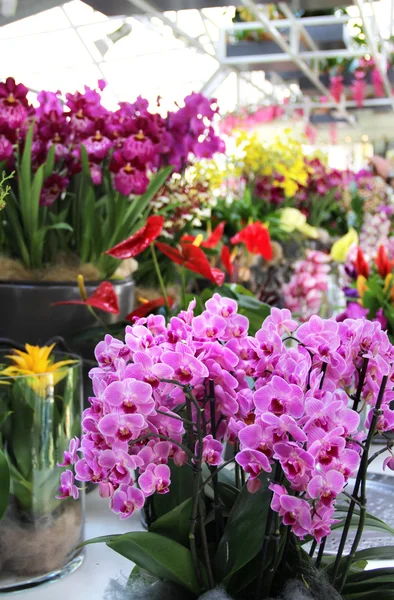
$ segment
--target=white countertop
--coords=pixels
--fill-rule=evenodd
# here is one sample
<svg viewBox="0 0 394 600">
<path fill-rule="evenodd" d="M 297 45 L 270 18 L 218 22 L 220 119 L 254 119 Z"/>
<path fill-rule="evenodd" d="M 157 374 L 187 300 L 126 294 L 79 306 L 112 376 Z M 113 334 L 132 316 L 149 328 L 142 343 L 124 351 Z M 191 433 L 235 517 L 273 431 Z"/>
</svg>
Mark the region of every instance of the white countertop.
<svg viewBox="0 0 394 600">
<path fill-rule="evenodd" d="M 81 567 L 72 574 L 54 582 L 44 584 L 33 589 L 5 596 L 17 600 L 103 600 L 104 592 L 111 578 L 123 575 L 127 578 L 133 567 L 132 563 L 106 546 L 104 543 L 88 545 L 85 550 L 85 558 Z M 130 519 L 121 521 L 108 507 L 108 501 L 101 499 L 96 490 L 87 495 L 86 510 L 86 521 L 85 538 L 89 539 L 100 536 L 112 534 L 126 533 L 130 531 L 142 530 L 139 513 L 134 515 Z M 382 473 L 382 464 L 385 455 L 381 455 L 371 466 L 371 472 Z M 379 565 L 375 561 L 369 564 L 369 568 L 375 568 Z M 392 563 L 385 561 L 378 566 L 387 566 Z M 387 474 L 392 474 L 388 469 Z"/>
</svg>

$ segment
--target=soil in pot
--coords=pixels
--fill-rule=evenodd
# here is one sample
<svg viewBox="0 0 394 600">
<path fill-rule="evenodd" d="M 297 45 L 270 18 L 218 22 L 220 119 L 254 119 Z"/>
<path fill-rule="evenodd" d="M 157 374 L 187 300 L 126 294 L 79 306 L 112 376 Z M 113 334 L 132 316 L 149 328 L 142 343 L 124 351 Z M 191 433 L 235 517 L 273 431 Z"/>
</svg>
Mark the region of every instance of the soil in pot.
<svg viewBox="0 0 394 600">
<path fill-rule="evenodd" d="M 82 502 L 71 499 L 64 501 L 53 512 L 36 518 L 21 512 L 17 507 L 14 498 L 11 497 L 8 509 L 0 525 L 0 589 L 22 584 L 26 580 L 45 576 L 62 569 L 82 551 L 76 550 L 76 546 L 81 542 L 83 530 L 82 511 Z"/>
</svg>

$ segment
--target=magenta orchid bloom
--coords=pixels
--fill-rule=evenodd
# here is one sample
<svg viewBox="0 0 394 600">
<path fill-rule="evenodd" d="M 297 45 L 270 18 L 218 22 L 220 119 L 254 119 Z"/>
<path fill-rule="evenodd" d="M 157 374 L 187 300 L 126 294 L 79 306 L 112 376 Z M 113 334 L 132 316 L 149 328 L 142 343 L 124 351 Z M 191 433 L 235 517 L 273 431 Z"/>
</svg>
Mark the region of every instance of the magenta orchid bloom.
<svg viewBox="0 0 394 600">
<path fill-rule="evenodd" d="M 79 449 L 80 445 L 80 441 L 78 437 L 73 437 L 70 441 L 68 450 L 64 452 L 64 458 L 62 463 L 57 463 L 58 467 L 63 467 L 75 464 L 79 457 L 77 453 Z"/>
<path fill-rule="evenodd" d="M 132 516 L 136 509 L 138 510 L 142 508 L 145 501 L 145 497 L 142 491 L 135 487 L 129 486 L 125 484 L 121 484 L 119 488 L 114 493 L 111 499 L 111 508 L 114 512 L 119 514 L 121 519 L 125 519 Z"/>
<path fill-rule="evenodd" d="M 168 466 L 163 464 L 155 466 L 153 463 L 140 475 L 139 482 L 139 486 L 147 498 L 154 493 L 164 494 L 168 492 L 171 481 L 170 478 L 170 470 Z"/>
<path fill-rule="evenodd" d="M 77 487 L 74 483 L 74 475 L 72 471 L 66 470 L 61 474 L 60 479 L 60 483 L 58 495 L 57 494 L 56 499 L 64 499 L 68 497 L 72 497 L 77 500 L 79 496 L 79 491 Z"/>
</svg>

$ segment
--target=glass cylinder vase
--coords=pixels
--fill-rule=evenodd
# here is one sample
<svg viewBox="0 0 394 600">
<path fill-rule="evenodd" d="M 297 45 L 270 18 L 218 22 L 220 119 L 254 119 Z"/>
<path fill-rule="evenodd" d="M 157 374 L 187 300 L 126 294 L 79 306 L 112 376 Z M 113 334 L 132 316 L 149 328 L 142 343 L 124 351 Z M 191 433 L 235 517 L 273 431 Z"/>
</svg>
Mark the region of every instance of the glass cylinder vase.
<svg viewBox="0 0 394 600">
<path fill-rule="evenodd" d="M 78 500 L 68 497 L 61 500 L 56 499 L 62 469 L 56 464 L 63 461 L 63 453 L 68 447 L 70 438 L 80 435 L 82 399 L 82 386 L 81 363 L 78 357 L 58 353 L 52 357 L 48 372 L 23 374 L 23 369 L 12 367 L 12 374 L 7 374 L 10 355 L 0 356 L 2 367 L 0 371 L 0 445 L 8 461 L 10 472 L 10 492 L 7 510 L 0 524 L 0 593 L 22 589 L 59 577 L 76 569 L 83 562 L 83 550 L 77 548 L 83 538 L 84 498 L 81 490 Z"/>
</svg>

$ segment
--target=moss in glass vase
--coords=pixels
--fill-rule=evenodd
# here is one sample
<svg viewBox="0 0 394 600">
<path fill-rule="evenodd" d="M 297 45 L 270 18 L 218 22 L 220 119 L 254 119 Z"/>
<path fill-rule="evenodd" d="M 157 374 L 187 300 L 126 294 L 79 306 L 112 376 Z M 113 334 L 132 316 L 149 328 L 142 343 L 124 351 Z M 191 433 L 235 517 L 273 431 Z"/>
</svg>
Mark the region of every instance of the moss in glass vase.
<svg viewBox="0 0 394 600">
<path fill-rule="evenodd" d="M 60 571 L 80 556 L 80 551 L 74 550 L 82 538 L 82 499 L 74 504 L 67 499 L 60 501 L 56 498 L 59 473 L 59 467 L 69 436 L 78 436 L 80 431 L 81 396 L 80 383 L 80 362 L 77 358 L 54 353 L 54 345 L 40 347 L 27 344 L 24 348 L 13 349 L 12 353 L 4 353 L 1 359 L 0 380 L 0 448 L 8 463 L 10 475 L 10 495 L 3 519 L 0 524 L 0 591 L 11 590 L 18 586 L 45 579 Z"/>
</svg>

